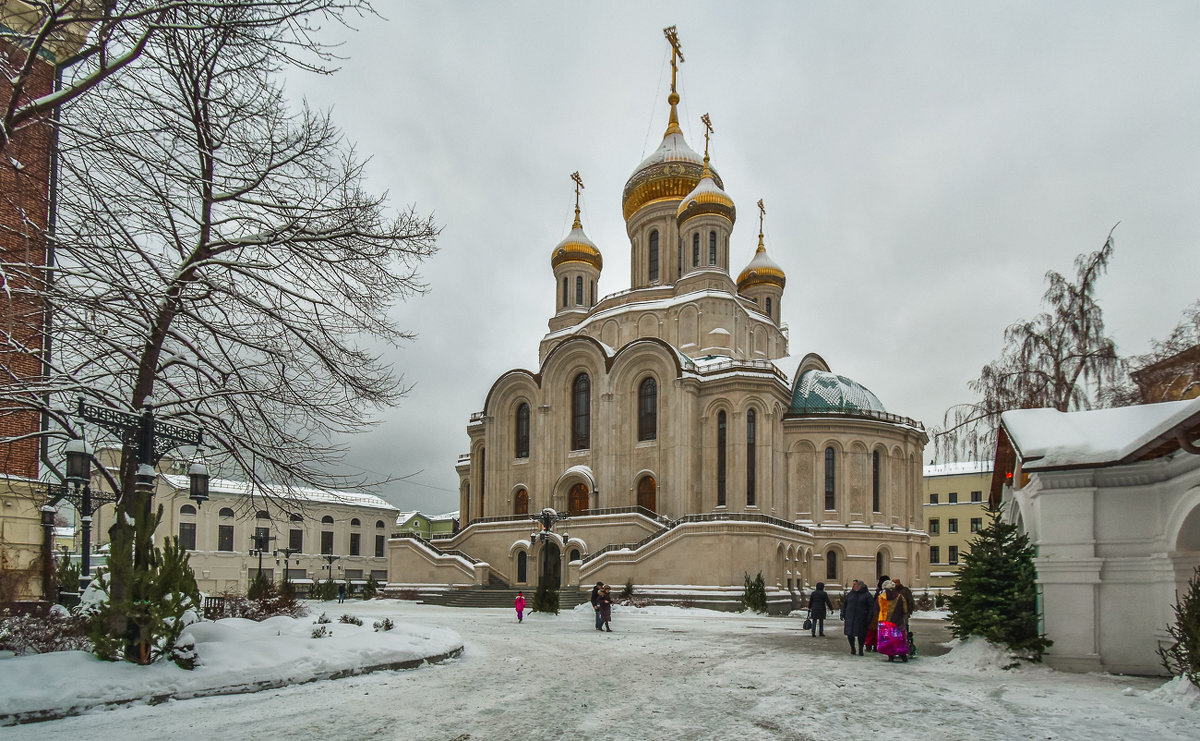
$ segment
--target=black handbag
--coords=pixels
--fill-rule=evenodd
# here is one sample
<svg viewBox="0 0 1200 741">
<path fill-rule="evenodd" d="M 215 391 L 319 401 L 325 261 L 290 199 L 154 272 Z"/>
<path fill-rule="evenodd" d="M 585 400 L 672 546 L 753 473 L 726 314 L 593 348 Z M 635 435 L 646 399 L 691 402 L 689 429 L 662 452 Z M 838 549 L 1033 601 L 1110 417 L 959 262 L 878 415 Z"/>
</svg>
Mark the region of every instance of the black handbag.
<svg viewBox="0 0 1200 741">
<path fill-rule="evenodd" d="M 813 630 L 813 622 L 811 618 L 806 618 L 803 624 L 803 630 Z"/>
</svg>

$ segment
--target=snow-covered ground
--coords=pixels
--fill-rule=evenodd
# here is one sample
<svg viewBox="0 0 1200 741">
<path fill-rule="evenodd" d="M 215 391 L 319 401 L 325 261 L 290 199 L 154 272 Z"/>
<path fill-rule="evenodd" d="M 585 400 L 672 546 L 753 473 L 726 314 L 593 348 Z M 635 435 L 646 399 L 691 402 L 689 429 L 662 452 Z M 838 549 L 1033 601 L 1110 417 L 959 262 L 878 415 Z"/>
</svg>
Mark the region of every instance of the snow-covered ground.
<svg viewBox="0 0 1200 741">
<path fill-rule="evenodd" d="M 827 624 L 828 638 L 813 638 L 799 628 L 799 620 L 670 608 L 614 609 L 613 633 L 596 633 L 588 606 L 556 616 L 530 615 L 519 625 L 512 610 L 443 608 L 407 602 L 346 603 L 344 611 L 361 616 L 368 630 L 372 621 L 390 616 L 399 626 L 421 624 L 449 629 L 461 636 L 466 649 L 460 658 L 407 671 L 383 672 L 250 694 L 133 705 L 54 721 L 0 729 L 3 739 L 122 739 L 194 738 L 457 739 L 569 738 L 574 739 L 824 739 L 879 734 L 922 739 L 1194 739 L 1200 736 L 1200 693 L 1180 683 L 1141 678 L 1059 673 L 1041 666 L 1001 671 L 1004 658 L 984 645 L 964 644 L 940 656 L 930 649 L 913 662 L 888 664 L 881 656 L 850 657 L 836 621 Z M 8 673 L 14 659 L 0 660 L 0 675 Z M 270 635 L 255 650 L 269 654 Z"/>
</svg>

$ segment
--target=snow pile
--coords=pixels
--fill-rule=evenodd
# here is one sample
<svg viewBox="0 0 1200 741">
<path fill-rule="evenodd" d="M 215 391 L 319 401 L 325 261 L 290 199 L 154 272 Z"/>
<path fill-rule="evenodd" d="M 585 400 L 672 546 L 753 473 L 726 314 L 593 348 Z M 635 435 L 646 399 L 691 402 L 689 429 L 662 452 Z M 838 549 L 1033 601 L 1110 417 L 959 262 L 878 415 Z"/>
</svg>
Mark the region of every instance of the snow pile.
<svg viewBox="0 0 1200 741">
<path fill-rule="evenodd" d="M 1185 677 L 1177 677 L 1159 687 L 1146 693 L 1146 697 L 1176 707 L 1200 711 L 1200 690 Z"/>
<path fill-rule="evenodd" d="M 186 671 L 167 661 L 143 667 L 124 662 L 105 662 L 84 651 L 69 651 L 0 659 L 0 716 L 44 712 L 53 717 L 71 710 L 106 704 L 225 693 L 231 688 L 250 691 L 369 671 L 378 668 L 398 668 L 402 664 L 453 653 L 462 648 L 462 638 L 452 630 L 416 624 L 397 625 L 392 631 L 376 632 L 369 622 L 364 626 L 339 623 L 327 625 L 327 638 L 313 639 L 313 619 L 278 616 L 259 622 L 236 618 L 197 623 L 186 628 L 180 640 L 193 642 L 198 659 L 196 670 Z"/>
<path fill-rule="evenodd" d="M 1015 667 L 1016 662 L 1011 651 L 1005 647 L 990 643 L 979 637 L 971 637 L 966 639 L 955 639 L 945 644 L 951 646 L 950 652 L 937 659 L 941 667 L 972 672 L 999 671 Z"/>
</svg>

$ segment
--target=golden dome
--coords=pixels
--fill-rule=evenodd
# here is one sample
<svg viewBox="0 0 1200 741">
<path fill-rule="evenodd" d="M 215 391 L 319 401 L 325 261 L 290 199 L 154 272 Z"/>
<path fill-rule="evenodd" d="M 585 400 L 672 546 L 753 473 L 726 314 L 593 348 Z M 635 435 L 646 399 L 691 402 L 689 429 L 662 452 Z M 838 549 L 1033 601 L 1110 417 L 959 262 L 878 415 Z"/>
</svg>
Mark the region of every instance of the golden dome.
<svg viewBox="0 0 1200 741">
<path fill-rule="evenodd" d="M 676 213 L 677 224 L 681 226 L 689 219 L 706 214 L 715 214 L 723 217 L 729 221 L 731 225 L 736 221 L 736 209 L 732 200 L 724 190 L 717 185 L 706 156 L 701 179 L 697 185 L 680 203 Z"/>
<path fill-rule="evenodd" d="M 781 267 L 768 257 L 763 242 L 763 236 L 760 231 L 759 242 L 755 255 L 739 276 L 737 282 L 738 293 L 743 293 L 745 289 L 759 285 L 775 285 L 782 290 L 786 282 L 786 277 Z"/>
<path fill-rule="evenodd" d="M 571 232 L 554 249 L 551 260 L 552 269 L 556 269 L 562 264 L 572 262 L 581 262 L 593 266 L 597 271 L 602 270 L 602 256 L 598 248 L 585 234 L 582 227 L 579 208 L 576 207 L 575 219 Z"/>
</svg>

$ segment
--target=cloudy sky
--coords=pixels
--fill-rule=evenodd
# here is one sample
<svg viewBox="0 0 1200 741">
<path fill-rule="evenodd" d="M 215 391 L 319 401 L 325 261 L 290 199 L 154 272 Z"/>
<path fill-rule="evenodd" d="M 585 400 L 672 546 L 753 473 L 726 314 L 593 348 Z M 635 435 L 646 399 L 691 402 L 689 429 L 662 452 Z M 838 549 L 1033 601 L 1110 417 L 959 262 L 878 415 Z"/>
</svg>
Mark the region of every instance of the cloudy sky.
<svg viewBox="0 0 1200 741">
<path fill-rule="evenodd" d="M 547 330 L 555 294 L 549 254 L 569 230 L 573 214 L 572 171 L 582 173 L 584 229 L 603 251 L 602 295 L 629 288 L 629 246 L 619 205 L 622 187 L 640 161 L 659 145 L 668 114 L 669 50 L 661 29 L 676 24 L 686 60 L 680 69 L 681 123 L 694 150 L 704 147 L 700 115 L 709 113 L 716 129 L 710 153 L 741 216 L 733 232 L 732 263 L 743 267 L 756 247 L 758 198 L 766 200 L 766 246 L 789 276 L 782 306 L 794 356 L 817 351 L 832 367 L 873 390 L 891 411 L 937 425 L 949 405 L 972 398 L 966 384 L 1001 351 L 1004 327 L 1038 312 L 1046 270 L 1070 273 L 1075 255 L 1099 249 L 1116 222 L 1116 253 L 1098 291 L 1110 333 L 1122 354 L 1140 353 L 1175 326 L 1182 310 L 1200 296 L 1200 5 L 1194 2 L 690 3 L 417 3 L 379 0 L 385 19 L 363 21 L 354 32 L 337 31 L 347 59 L 333 78 L 294 75 L 288 88 L 333 115 L 370 164 L 371 186 L 389 190 L 394 204 L 432 213 L 443 226 L 439 254 L 423 268 L 431 292 L 396 309 L 397 322 L 420 333 L 418 341 L 390 355 L 414 389 L 372 432 L 352 439 L 347 464 L 375 475 L 411 477 L 380 492 L 399 506 L 435 513 L 458 508 L 455 458 L 467 449 L 466 424 L 499 374 L 516 366 L 536 371 L 538 341 Z"/>
</svg>

